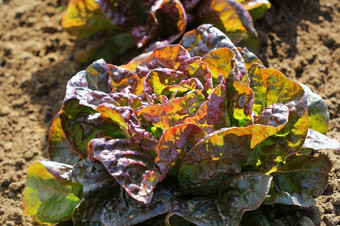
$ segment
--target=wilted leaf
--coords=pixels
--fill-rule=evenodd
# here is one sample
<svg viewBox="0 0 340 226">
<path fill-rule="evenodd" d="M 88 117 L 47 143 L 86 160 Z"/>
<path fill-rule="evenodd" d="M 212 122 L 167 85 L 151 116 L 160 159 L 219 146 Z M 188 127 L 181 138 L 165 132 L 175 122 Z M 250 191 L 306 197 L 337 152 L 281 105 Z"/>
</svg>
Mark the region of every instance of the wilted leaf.
<svg viewBox="0 0 340 226">
<path fill-rule="evenodd" d="M 128 140 L 121 139 L 100 138 L 96 139 L 92 139 L 89 144 L 89 158 L 100 161 L 105 166 L 108 171 L 127 192 L 135 199 L 146 204 L 151 202 L 153 191 L 156 185 L 160 180 L 160 173 L 153 163 L 153 159 L 150 152 L 144 151 L 139 147 Z"/>
<path fill-rule="evenodd" d="M 237 175 L 233 177 L 227 179 L 220 187 L 218 202 L 219 206 L 219 211 L 223 219 L 224 225 L 239 225 L 244 211 L 247 211 L 257 209 L 262 203 L 266 196 L 269 191 L 272 177 L 258 172 L 245 172 Z"/>
<path fill-rule="evenodd" d="M 332 165 L 328 158 L 324 156 L 315 157 L 311 156 L 295 156 L 295 155 L 288 158 L 286 164 L 281 167 L 274 173 L 272 173 L 274 185 L 270 192 L 268 197 L 265 202 L 267 204 L 281 203 L 291 205 L 296 205 L 306 207 L 315 204 L 314 198 L 320 195 L 327 187 L 329 177 L 328 175 L 331 169 Z"/>
<path fill-rule="evenodd" d="M 71 219 L 73 211 L 80 201 L 81 200 L 77 197 L 79 190 L 79 185 L 72 183 L 70 176 L 70 170 L 72 170 L 72 166 L 55 162 L 46 161 L 36 162 L 31 165 L 28 170 L 28 182 L 23 199 L 25 215 L 31 216 L 35 221 L 46 224 L 54 224 L 62 221 L 66 221 Z"/>
</svg>

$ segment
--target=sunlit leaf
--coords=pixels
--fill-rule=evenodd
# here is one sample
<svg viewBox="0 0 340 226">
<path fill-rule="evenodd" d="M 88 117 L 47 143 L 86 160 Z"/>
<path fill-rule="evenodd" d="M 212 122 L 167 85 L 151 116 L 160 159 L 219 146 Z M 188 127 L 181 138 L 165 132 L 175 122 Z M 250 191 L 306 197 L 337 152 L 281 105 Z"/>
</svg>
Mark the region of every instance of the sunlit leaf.
<svg viewBox="0 0 340 226">
<path fill-rule="evenodd" d="M 31 165 L 28 170 L 28 180 L 23 199 L 25 215 L 30 216 L 38 222 L 46 224 L 54 224 L 62 221 L 66 221 L 71 219 L 73 211 L 80 201 L 74 192 L 77 185 L 72 182 L 70 176 L 69 171 L 72 170 L 72 166 L 55 162 L 45 161 L 40 162 L 36 162 Z"/>
<path fill-rule="evenodd" d="M 313 150 L 328 149 L 332 149 L 339 153 L 340 153 L 340 143 L 338 140 L 332 139 L 328 137 L 323 134 L 316 131 L 312 129 L 309 129 L 305 140 L 303 145 L 302 148 L 315 149 Z"/>
<path fill-rule="evenodd" d="M 307 98 L 308 106 L 308 112 L 309 128 L 310 128 L 324 134 L 328 131 L 329 118 L 329 114 L 327 106 L 325 102 L 320 96 L 315 93 L 312 92 L 310 88 L 305 85 L 301 84 L 300 84 L 304 90 Z"/>
<path fill-rule="evenodd" d="M 222 180 L 228 176 L 240 173 L 242 165 L 246 163 L 254 147 L 262 142 L 272 135 L 277 133 L 284 125 L 284 124 L 277 127 L 258 125 L 254 125 L 246 127 L 238 127 L 224 128 L 207 135 L 207 136 L 196 144 L 188 153 L 181 164 L 178 174 L 179 185 L 182 191 L 186 193 L 197 194 L 213 194 L 219 186 L 218 185 Z"/>
<path fill-rule="evenodd" d="M 146 107 L 140 110 L 137 115 L 140 119 L 145 121 L 145 123 L 150 123 L 154 126 L 158 127 L 163 130 L 183 121 L 187 117 L 193 116 L 196 112 L 201 104 L 203 103 L 205 99 L 203 95 L 198 91 L 192 91 L 183 97 L 179 97 L 172 100 L 167 103 L 162 105 L 158 104 L 151 106 Z"/>
<path fill-rule="evenodd" d="M 73 35 L 79 38 L 85 38 L 90 36 L 101 31 L 109 30 L 115 28 L 108 19 L 103 13 L 99 6 L 95 1 L 91 0 L 70 0 L 64 18 L 63 16 L 62 24 L 63 28 L 71 35 Z"/>
<path fill-rule="evenodd" d="M 282 160 L 286 159 L 290 155 L 296 153 L 302 146 L 308 130 L 308 113 L 307 100 L 304 94 L 304 91 L 299 84 L 288 79 L 280 72 L 274 69 L 264 69 L 257 65 L 254 65 L 249 72 L 251 82 L 250 86 L 254 92 L 255 97 L 254 101 L 253 110 L 259 116 L 269 105 L 281 103 L 287 106 L 289 110 L 289 117 L 288 122 L 282 130 L 269 139 L 267 143 L 263 146 L 261 151 L 264 171 L 268 171 L 278 163 L 274 163 L 275 160 L 279 155 Z"/>
<path fill-rule="evenodd" d="M 203 139 L 206 134 L 201 128 L 196 125 L 189 123 L 185 123 L 166 129 L 163 134 L 155 151 L 158 156 L 155 160 L 156 165 L 159 167 L 164 177 L 168 173 L 169 169 L 174 167 L 183 160 L 187 153 L 199 140 Z"/>
<path fill-rule="evenodd" d="M 214 0 L 216 1 L 203 0 L 203 4 L 200 5 L 198 11 L 198 17 L 201 24 L 207 23 L 212 24 L 223 32 L 237 45 L 245 45 L 249 48 L 255 50 L 258 46 L 257 34 L 253 25 L 252 19 L 248 11 L 239 3 L 233 0 Z"/>
<path fill-rule="evenodd" d="M 254 21 L 262 17 L 267 10 L 270 9 L 271 5 L 271 3 L 267 0 L 235 0 L 238 2 L 242 3 L 242 4 L 246 10 L 248 10 L 252 17 Z"/>
<path fill-rule="evenodd" d="M 226 89 L 225 85 L 221 84 L 213 90 L 209 96 L 207 101 L 202 104 L 194 116 L 185 118 L 184 122 L 197 124 L 199 126 L 205 131 L 209 133 L 222 128 L 228 126 L 229 122 L 227 118 L 225 110 L 226 108 L 225 103 L 226 93 Z"/>
</svg>

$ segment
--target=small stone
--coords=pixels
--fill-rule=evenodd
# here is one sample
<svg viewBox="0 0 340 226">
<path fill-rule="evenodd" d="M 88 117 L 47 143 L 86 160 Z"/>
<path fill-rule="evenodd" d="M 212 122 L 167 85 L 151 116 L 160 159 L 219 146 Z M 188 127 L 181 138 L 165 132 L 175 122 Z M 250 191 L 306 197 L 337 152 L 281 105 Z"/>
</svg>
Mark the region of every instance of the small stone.
<svg viewBox="0 0 340 226">
<path fill-rule="evenodd" d="M 5 106 L 0 106 L 0 116 L 5 116 L 9 114 L 11 113 L 9 112 L 11 112 L 9 107 Z"/>
<path fill-rule="evenodd" d="M 340 194 L 338 193 L 336 193 L 333 197 L 334 202 L 332 203 L 335 205 L 340 205 Z"/>
<path fill-rule="evenodd" d="M 339 219 L 335 216 L 331 214 L 327 214 L 324 216 L 324 220 L 327 226 L 335 226 L 339 223 Z"/>
<path fill-rule="evenodd" d="M 24 183 L 20 182 L 13 182 L 9 185 L 9 189 L 13 192 L 15 192 L 24 188 Z"/>
<path fill-rule="evenodd" d="M 298 225 L 301 226 L 313 226 L 315 225 L 313 221 L 311 220 L 312 219 L 306 216 L 303 216 L 305 217 L 300 218 L 298 222 Z"/>
<path fill-rule="evenodd" d="M 13 144 L 11 143 L 13 142 L 9 142 L 5 144 L 4 147 L 5 151 L 7 152 L 11 150 Z"/>
<path fill-rule="evenodd" d="M 325 211 L 325 213 L 332 213 L 334 210 L 334 206 L 330 203 L 328 202 L 324 204 L 323 208 Z"/>
</svg>

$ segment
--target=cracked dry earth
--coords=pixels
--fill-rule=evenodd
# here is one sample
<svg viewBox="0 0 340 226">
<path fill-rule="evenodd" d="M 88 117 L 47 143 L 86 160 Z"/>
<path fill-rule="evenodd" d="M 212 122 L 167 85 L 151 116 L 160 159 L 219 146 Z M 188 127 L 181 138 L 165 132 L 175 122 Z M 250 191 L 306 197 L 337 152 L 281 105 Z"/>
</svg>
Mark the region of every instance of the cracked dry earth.
<svg viewBox="0 0 340 226">
<path fill-rule="evenodd" d="M 62 6 L 66 6 L 67 1 L 45 0 L 33 0 L 23 3 L 19 0 L 0 0 L 0 161 L 0 225 L 34 225 L 30 218 L 23 216 L 22 200 L 28 166 L 35 161 L 48 158 L 47 149 L 47 136 L 53 117 L 59 109 L 64 95 L 67 80 L 78 71 L 84 69 L 87 65 L 81 65 L 74 60 L 75 40 L 67 35 L 60 25 L 63 14 Z M 254 23 L 259 34 L 261 45 L 258 55 L 266 66 L 275 68 L 280 70 L 290 78 L 306 84 L 315 92 L 322 96 L 327 102 L 330 113 L 330 128 L 327 135 L 340 141 L 340 1 L 336 0 L 284 0 L 272 0 L 272 7 L 263 18 Z M 332 226 L 339 225 L 340 216 L 340 156 L 329 150 L 319 151 L 328 155 L 333 164 L 329 185 L 323 194 L 317 200 L 317 205 L 307 208 L 303 208 L 279 205 L 273 207 L 269 206 L 261 208 L 271 225 L 280 226 L 300 226 L 323 225 Z"/>
</svg>

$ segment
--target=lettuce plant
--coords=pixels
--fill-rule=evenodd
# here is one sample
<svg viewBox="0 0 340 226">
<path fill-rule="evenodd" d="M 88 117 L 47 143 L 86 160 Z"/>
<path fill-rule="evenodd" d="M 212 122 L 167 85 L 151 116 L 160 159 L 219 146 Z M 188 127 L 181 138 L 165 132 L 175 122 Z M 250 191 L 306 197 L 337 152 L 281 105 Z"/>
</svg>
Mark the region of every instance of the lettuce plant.
<svg viewBox="0 0 340 226">
<path fill-rule="evenodd" d="M 254 50 L 258 46 L 257 34 L 253 25 L 252 16 L 255 19 L 262 16 L 265 11 L 270 8 L 270 3 L 266 0 L 171 0 L 123 0 L 70 0 L 69 4 L 61 24 L 68 33 L 75 36 L 79 39 L 87 38 L 91 36 L 92 44 L 84 51 L 77 56 L 79 61 L 85 61 L 94 55 L 99 55 L 108 59 L 112 59 L 122 54 L 132 47 L 136 46 L 147 50 L 151 50 L 155 47 L 172 43 L 181 37 L 188 26 L 196 26 L 203 23 L 209 23 L 213 24 L 230 37 L 234 43 L 246 46 Z"/>
<path fill-rule="evenodd" d="M 64 102 L 52 125 L 49 136 L 49 150 L 51 161 L 36 162 L 28 169 L 28 182 L 24 196 L 24 211 L 38 222 L 50 224 L 72 219 L 75 225 L 163 225 L 195 224 L 200 225 L 239 225 L 244 213 L 258 209 L 260 205 L 279 203 L 291 205 L 309 206 L 314 204 L 314 198 L 320 195 L 326 187 L 332 164 L 326 156 L 305 154 L 307 149 L 340 148 L 339 142 L 329 138 L 315 130 L 327 128 L 328 112 L 323 100 L 307 88 L 287 78 L 279 71 L 265 67 L 257 57 L 246 49 L 237 48 L 226 35 L 211 25 L 205 24 L 185 34 L 180 44 L 163 46 L 136 58 L 125 65 L 117 66 L 108 64 L 103 60 L 97 60 L 85 70 L 78 73 L 68 82 Z M 319 107 L 313 108 L 316 99 Z M 312 110 L 309 115 L 309 105 Z"/>
</svg>

